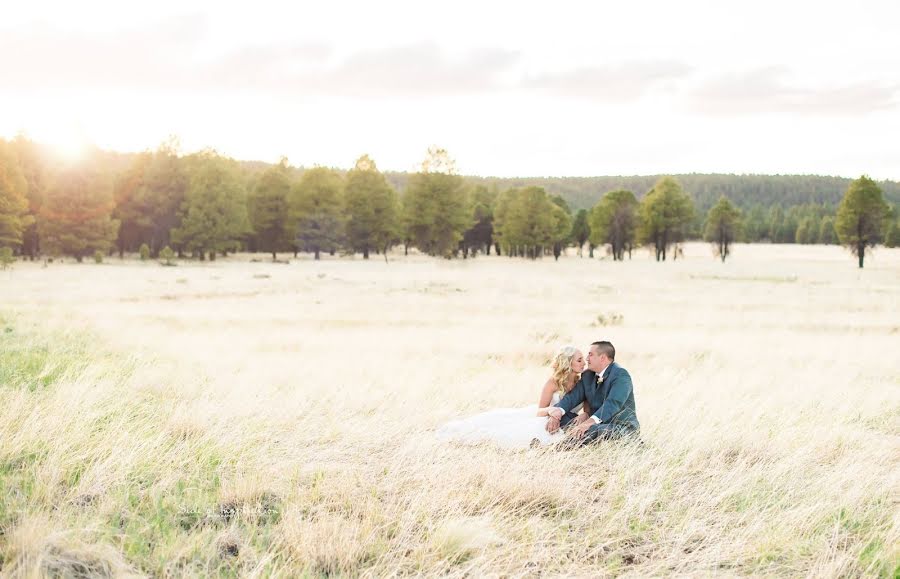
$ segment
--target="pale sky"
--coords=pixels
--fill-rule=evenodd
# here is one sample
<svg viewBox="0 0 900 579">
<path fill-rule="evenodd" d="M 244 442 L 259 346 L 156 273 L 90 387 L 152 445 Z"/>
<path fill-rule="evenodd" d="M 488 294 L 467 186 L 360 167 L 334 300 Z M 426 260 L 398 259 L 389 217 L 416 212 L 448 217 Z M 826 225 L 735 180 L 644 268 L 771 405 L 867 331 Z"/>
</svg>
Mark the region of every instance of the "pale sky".
<svg viewBox="0 0 900 579">
<path fill-rule="evenodd" d="M 0 135 L 10 137 L 19 132 L 74 153 L 84 143 L 122 151 L 150 150 L 174 133 L 186 152 L 211 147 L 236 158 L 274 162 L 284 154 L 292 164 L 348 167 L 365 152 L 384 170 L 415 170 L 430 144 L 447 148 L 463 174 L 510 176 L 574 176 L 703 172 L 746 173 L 806 173 L 900 180 L 900 1 L 717 1 L 466 2 L 205 2 L 192 0 L 140 2 L 86 0 L 71 2 L 7 2 L 0 14 Z"/>
</svg>

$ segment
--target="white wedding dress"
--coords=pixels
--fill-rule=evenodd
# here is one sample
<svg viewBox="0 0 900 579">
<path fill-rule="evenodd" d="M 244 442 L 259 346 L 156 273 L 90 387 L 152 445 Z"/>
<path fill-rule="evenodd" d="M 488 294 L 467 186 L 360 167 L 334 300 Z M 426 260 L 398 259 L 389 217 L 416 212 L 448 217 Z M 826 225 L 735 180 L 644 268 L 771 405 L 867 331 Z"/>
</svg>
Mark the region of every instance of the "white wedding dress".
<svg viewBox="0 0 900 579">
<path fill-rule="evenodd" d="M 504 408 L 491 410 L 469 417 L 449 422 L 438 429 L 436 436 L 442 440 L 450 440 L 466 444 L 475 444 L 491 442 L 505 448 L 529 448 L 536 439 L 540 445 L 554 444 L 565 436 L 561 430 L 553 434 L 548 433 L 545 428 L 548 417 L 537 417 L 537 404 L 521 408 Z M 550 405 L 556 405 L 560 399 L 559 392 L 554 392 Z"/>
</svg>

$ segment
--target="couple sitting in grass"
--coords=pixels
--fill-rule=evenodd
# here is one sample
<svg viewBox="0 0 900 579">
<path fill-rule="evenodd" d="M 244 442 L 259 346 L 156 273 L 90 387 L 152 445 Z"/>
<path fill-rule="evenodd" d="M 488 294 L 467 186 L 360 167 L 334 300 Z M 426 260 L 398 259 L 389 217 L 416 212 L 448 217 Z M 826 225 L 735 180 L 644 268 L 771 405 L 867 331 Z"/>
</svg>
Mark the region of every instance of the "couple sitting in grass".
<svg viewBox="0 0 900 579">
<path fill-rule="evenodd" d="M 598 341 L 590 345 L 586 361 L 581 351 L 573 346 L 565 346 L 559 350 L 552 362 L 553 373 L 542 389 L 538 405 L 514 409 L 497 409 L 448 423 L 438 430 L 439 438 L 469 443 L 493 442 L 505 447 L 516 448 L 545 445 L 557 445 L 561 448 L 573 448 L 597 441 L 632 436 L 639 432 L 632 381 L 629 373 L 615 362 L 615 349 L 609 341 Z"/>
</svg>

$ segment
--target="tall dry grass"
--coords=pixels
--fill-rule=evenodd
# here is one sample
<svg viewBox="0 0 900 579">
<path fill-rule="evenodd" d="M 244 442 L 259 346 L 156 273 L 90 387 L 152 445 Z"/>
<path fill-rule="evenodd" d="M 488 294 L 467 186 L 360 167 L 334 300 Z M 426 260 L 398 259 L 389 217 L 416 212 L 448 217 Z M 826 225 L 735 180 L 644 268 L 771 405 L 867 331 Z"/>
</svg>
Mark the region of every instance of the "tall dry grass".
<svg viewBox="0 0 900 579">
<path fill-rule="evenodd" d="M 674 575 L 893 576 L 900 566 L 900 355 L 900 251 L 880 250 L 861 273 L 837 247 L 738 247 L 732 262 L 714 262 L 706 246 L 693 245 L 679 262 L 656 264 L 642 255 L 622 264 L 575 258 L 534 263 L 495 257 L 455 262 L 421 259 L 295 261 L 291 264 L 251 263 L 245 258 L 165 269 L 149 263 L 18 265 L 0 284 L 0 575 L 242 575 Z M 484 410 L 534 403 L 554 348 L 569 342 L 584 346 L 598 338 L 612 339 L 634 379 L 644 444 L 604 444 L 572 452 L 461 447 L 437 442 L 431 433 L 446 420 Z"/>
</svg>

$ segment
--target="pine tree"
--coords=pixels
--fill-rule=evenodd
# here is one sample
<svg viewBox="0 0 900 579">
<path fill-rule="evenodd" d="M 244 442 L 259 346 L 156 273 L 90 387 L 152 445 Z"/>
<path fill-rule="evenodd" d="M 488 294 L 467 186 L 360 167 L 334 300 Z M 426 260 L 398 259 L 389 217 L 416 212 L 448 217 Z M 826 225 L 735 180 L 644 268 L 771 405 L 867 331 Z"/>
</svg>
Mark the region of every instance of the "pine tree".
<svg viewBox="0 0 900 579">
<path fill-rule="evenodd" d="M 754 243 L 759 242 L 767 238 L 768 232 L 768 227 L 765 213 L 761 205 L 755 204 L 749 210 L 744 221 L 744 225 L 743 230 L 744 238 L 747 242 Z"/>
<path fill-rule="evenodd" d="M 622 190 L 607 192 L 592 210 L 589 216 L 589 221 L 591 234 L 590 241 L 595 246 L 609 244 L 614 261 L 623 261 L 625 251 L 630 251 L 630 247 L 635 243 L 638 226 L 638 202 L 632 191 Z"/>
<path fill-rule="evenodd" d="M 216 253 L 239 248 L 242 238 L 251 232 L 247 210 L 246 193 L 237 163 L 212 151 L 206 151 L 188 157 L 190 181 L 180 212 L 181 225 L 172 231 L 173 243 L 204 258 L 207 251 L 211 260 L 215 259 Z"/>
<path fill-rule="evenodd" d="M 588 221 L 588 211 L 584 209 L 579 209 L 574 219 L 570 236 L 578 248 L 578 256 L 583 258 L 583 250 L 584 244 L 588 241 L 591 236 L 591 228 Z"/>
<path fill-rule="evenodd" d="M 511 189 L 500 194 L 495 211 L 494 238 L 508 255 L 535 259 L 542 256 L 547 248 L 553 248 L 557 258 L 571 228 L 571 221 L 564 209 L 552 201 L 542 187 L 528 187 L 523 189 Z M 555 247 L 558 242 L 560 248 L 557 252 Z"/>
<path fill-rule="evenodd" d="M 849 186 L 839 206 L 835 226 L 840 242 L 849 248 L 858 258 L 859 268 L 863 268 L 866 248 L 875 246 L 882 242 L 886 219 L 890 213 L 890 209 L 884 199 L 880 187 L 867 176 L 863 175 Z"/>
<path fill-rule="evenodd" d="M 28 213 L 28 203 L 26 195 L 27 187 L 27 182 L 20 167 L 19 161 L 14 149 L 4 140 L 0 138 L 0 247 L 18 247 L 22 245 L 24 229 L 34 220 Z"/>
<path fill-rule="evenodd" d="M 299 182 L 295 183 L 291 190 L 290 199 L 291 212 L 295 230 L 295 242 L 299 250 L 313 252 L 315 260 L 319 260 L 322 251 L 333 252 L 339 247 L 343 236 L 343 220 L 342 211 L 344 182 L 342 176 L 330 169 L 322 167 L 315 167 L 304 172 Z"/>
<path fill-rule="evenodd" d="M 21 169 L 26 182 L 26 193 L 28 204 L 28 216 L 24 224 L 22 253 L 31 259 L 35 259 L 40 252 L 40 243 L 38 231 L 37 220 L 48 185 L 48 181 L 46 164 L 36 144 L 22 135 L 18 135 L 10 144 L 15 151 Z"/>
<path fill-rule="evenodd" d="M 469 209 L 467 188 L 463 179 L 455 171 L 455 165 L 445 150 L 431 147 L 420 171 L 410 178 L 406 199 L 406 221 L 408 234 L 416 246 L 426 254 L 451 257 L 456 251 L 465 231 L 472 227 L 472 218 Z"/>
<path fill-rule="evenodd" d="M 264 251 L 272 254 L 273 261 L 277 259 L 277 252 L 288 250 L 293 244 L 289 206 L 289 198 L 291 194 L 291 184 L 286 157 L 282 158 L 278 163 L 261 174 L 248 199 L 248 213 L 251 225 L 254 232 L 257 251 Z"/>
<path fill-rule="evenodd" d="M 116 208 L 113 216 L 121 221 L 118 242 L 120 256 L 126 251 L 133 251 L 143 243 L 147 244 L 153 256 L 157 255 L 161 248 L 169 244 L 171 232 L 178 224 L 180 208 L 184 201 L 189 181 L 185 159 L 178 156 L 176 140 L 169 140 L 153 152 L 144 153 L 136 157 L 129 168 L 119 179 L 115 187 Z"/>
<path fill-rule="evenodd" d="M 471 252 L 473 256 L 481 249 L 486 255 L 490 255 L 491 242 L 493 233 L 493 205 L 497 196 L 496 190 L 489 189 L 482 185 L 478 185 L 471 193 L 472 207 L 472 219 L 473 225 L 463 234 L 462 247 L 464 259 Z"/>
<path fill-rule="evenodd" d="M 152 224 L 152 219 L 150 215 L 153 200 L 147 198 L 145 187 L 145 174 L 152 160 L 152 153 L 144 152 L 135 156 L 131 164 L 126 171 L 119 175 L 114 185 L 114 198 L 115 206 L 113 212 L 113 217 L 119 220 L 120 224 L 117 240 L 120 257 L 127 251 L 131 251 L 149 238 L 149 230 Z"/>
<path fill-rule="evenodd" d="M 716 254 L 724 262 L 730 254 L 732 243 L 738 238 L 741 226 L 741 213 L 723 194 L 715 206 L 708 212 L 704 233 L 704 239 L 714 244 Z"/>
<path fill-rule="evenodd" d="M 795 243 L 800 244 L 814 244 L 817 240 L 820 227 L 813 216 L 807 216 L 800 219 L 795 235 Z"/>
<path fill-rule="evenodd" d="M 108 179 L 98 172 L 89 161 L 79 166 L 67 168 L 60 173 L 48 191 L 39 216 L 38 225 L 42 248 L 52 254 L 74 256 L 79 262 L 96 251 L 107 252 L 113 245 L 118 233 L 119 221 L 111 218 L 113 203 L 112 187 Z"/>
<path fill-rule="evenodd" d="M 570 236 L 572 225 L 572 217 L 567 204 L 561 204 L 554 202 L 551 211 L 551 216 L 553 220 L 553 226 L 551 240 L 554 258 L 557 261 L 570 242 Z"/>
<path fill-rule="evenodd" d="M 900 247 L 900 222 L 895 218 L 889 220 L 889 224 L 886 228 L 884 245 L 889 248 L 895 248 Z"/>
<path fill-rule="evenodd" d="M 639 206 L 640 224 L 638 235 L 640 242 L 654 247 L 657 261 L 665 261 L 669 247 L 683 240 L 689 231 L 694 213 L 693 203 L 675 179 L 670 177 L 662 177 L 644 198 Z"/>
<path fill-rule="evenodd" d="M 497 250 L 498 255 L 504 253 L 508 256 L 513 257 L 511 233 L 512 205 L 517 191 L 513 189 L 509 189 L 500 193 L 495 201 L 494 212 L 492 240 Z"/>
<path fill-rule="evenodd" d="M 783 242 L 781 238 L 785 218 L 783 208 L 779 205 L 775 205 L 769 209 L 767 222 L 768 222 L 766 237 L 771 243 L 781 243 Z"/>
<path fill-rule="evenodd" d="M 364 259 L 368 259 L 371 251 L 381 252 L 387 261 L 387 251 L 402 238 L 402 212 L 398 195 L 378 169 L 374 161 L 366 154 L 357 159 L 353 169 L 348 172 L 345 199 L 345 213 L 348 219 L 346 227 L 349 247 L 356 252 L 361 252 Z"/>
<path fill-rule="evenodd" d="M 837 243 L 837 236 L 834 225 L 834 218 L 829 216 L 824 218 L 823 218 L 819 228 L 817 240 L 818 244 L 832 245 Z"/>
</svg>

